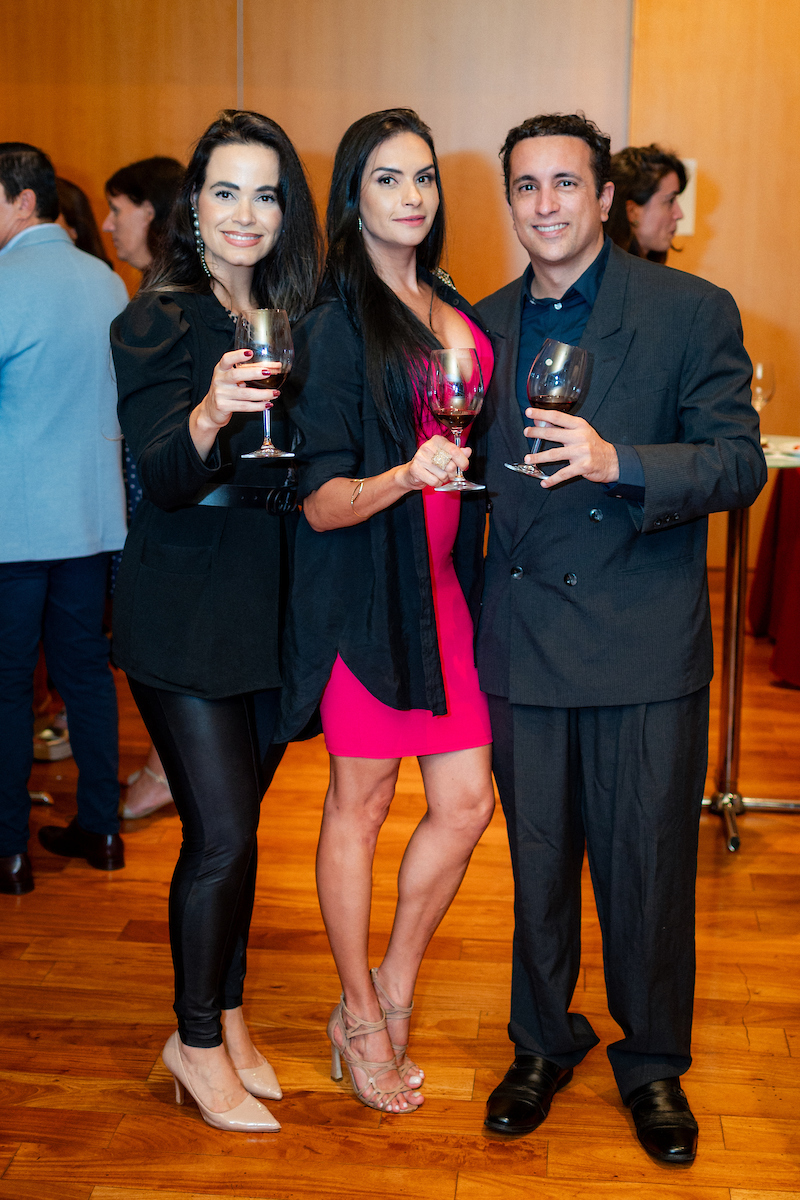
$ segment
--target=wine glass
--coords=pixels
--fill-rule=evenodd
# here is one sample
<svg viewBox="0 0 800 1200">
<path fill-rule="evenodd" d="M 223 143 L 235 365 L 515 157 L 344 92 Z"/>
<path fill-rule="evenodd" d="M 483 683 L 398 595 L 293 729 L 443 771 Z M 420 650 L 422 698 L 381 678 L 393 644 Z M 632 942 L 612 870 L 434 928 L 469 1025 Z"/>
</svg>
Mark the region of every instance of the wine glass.
<svg viewBox="0 0 800 1200">
<path fill-rule="evenodd" d="M 580 398 L 588 377 L 591 355 L 584 349 L 551 339 L 546 339 L 532 364 L 527 381 L 527 396 L 532 407 L 568 412 Z M 539 467 L 523 463 L 504 463 L 508 469 L 539 478 L 548 477 Z M 531 449 L 532 454 L 538 453 L 542 443 L 542 438 L 536 438 Z M 536 421 L 537 426 L 546 427 L 546 422 Z"/>
<path fill-rule="evenodd" d="M 438 420 L 452 431 L 456 447 L 461 447 L 461 434 L 480 411 L 484 397 L 484 388 L 480 364 L 476 350 L 471 349 L 445 349 L 432 351 L 429 368 L 428 387 L 431 410 Z M 449 482 L 434 488 L 439 492 L 477 490 L 485 490 L 484 485 L 467 481 L 459 467 L 454 478 Z"/>
<path fill-rule="evenodd" d="M 248 387 L 278 390 L 282 387 L 291 369 L 294 353 L 289 321 L 286 311 L 279 309 L 249 309 L 242 312 L 237 319 L 234 345 L 236 349 L 252 349 L 252 358 L 239 366 L 249 366 L 260 362 L 280 364 L 280 369 L 268 377 L 247 382 Z M 269 402 L 263 413 L 264 429 L 264 439 L 260 449 L 240 456 L 244 458 L 294 458 L 295 454 L 278 449 L 271 440 L 270 410 L 273 405 Z"/>
<path fill-rule="evenodd" d="M 759 414 L 772 397 L 775 389 L 775 375 L 773 363 L 769 361 L 755 361 L 753 365 L 752 398 L 752 405 Z"/>
</svg>

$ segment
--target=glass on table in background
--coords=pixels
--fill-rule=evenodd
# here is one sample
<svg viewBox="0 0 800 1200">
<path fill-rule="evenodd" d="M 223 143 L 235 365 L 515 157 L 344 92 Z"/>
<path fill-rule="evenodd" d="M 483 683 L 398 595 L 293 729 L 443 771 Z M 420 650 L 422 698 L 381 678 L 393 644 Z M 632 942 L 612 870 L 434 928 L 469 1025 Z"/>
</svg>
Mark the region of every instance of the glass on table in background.
<svg viewBox="0 0 800 1200">
<path fill-rule="evenodd" d="M 476 349 L 438 349 L 431 354 L 428 379 L 428 389 L 431 411 L 453 434 L 455 445 L 460 448 L 462 433 L 480 411 L 484 397 L 484 388 L 480 364 Z M 485 486 L 468 481 L 459 467 L 454 478 L 450 482 L 436 487 L 436 491 L 454 491 L 485 490 Z"/>
<path fill-rule="evenodd" d="M 261 362 L 279 364 L 279 370 L 262 380 L 249 381 L 246 386 L 280 391 L 291 369 L 294 353 L 290 325 L 287 313 L 279 309 L 250 309 L 242 312 L 237 319 L 234 348 L 239 349 L 250 349 L 253 353 L 252 358 L 242 365 L 250 366 Z M 264 430 L 264 441 L 258 450 L 242 455 L 242 458 L 295 458 L 294 453 L 278 449 L 271 440 L 270 403 L 263 412 Z"/>
<path fill-rule="evenodd" d="M 775 375 L 773 363 L 769 361 L 753 361 L 752 404 L 758 413 L 762 411 L 774 394 L 775 386 Z"/>
<path fill-rule="evenodd" d="M 535 408 L 566 412 L 570 410 L 580 398 L 587 380 L 591 356 L 587 350 L 547 338 L 532 364 L 527 381 L 527 394 L 530 405 Z M 522 463 L 505 463 L 508 469 L 539 478 L 548 478 L 538 466 Z M 531 454 L 539 453 L 543 438 L 536 438 L 531 448 Z M 536 426 L 546 427 L 547 422 L 535 422 Z"/>
</svg>

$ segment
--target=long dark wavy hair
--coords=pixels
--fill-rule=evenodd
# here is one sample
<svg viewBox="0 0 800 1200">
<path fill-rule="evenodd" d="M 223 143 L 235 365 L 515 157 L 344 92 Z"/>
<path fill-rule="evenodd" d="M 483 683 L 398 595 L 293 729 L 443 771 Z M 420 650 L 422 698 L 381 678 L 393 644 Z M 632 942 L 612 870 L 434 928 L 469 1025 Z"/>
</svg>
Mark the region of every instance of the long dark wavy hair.
<svg viewBox="0 0 800 1200">
<path fill-rule="evenodd" d="M 257 263 L 253 276 L 252 293 L 258 307 L 284 308 L 293 322 L 303 315 L 312 304 L 318 284 L 321 253 L 321 240 L 316 212 L 302 164 L 291 142 L 281 127 L 267 117 L 255 112 L 229 109 L 222 112 L 197 142 L 174 206 L 162 247 L 145 276 L 142 292 L 183 291 L 203 294 L 211 292 L 211 281 L 203 270 L 193 229 L 193 204 L 205 181 L 208 163 L 212 153 L 218 146 L 231 143 L 260 145 L 277 153 L 280 165 L 278 200 L 283 216 L 282 228 L 274 246 L 268 255 Z"/>
<path fill-rule="evenodd" d="M 417 267 L 431 273 L 438 267 L 444 244 L 445 215 L 438 163 L 430 129 L 412 109 L 389 109 L 364 116 L 349 127 L 339 144 L 335 157 L 327 213 L 328 252 L 326 266 L 326 284 L 340 296 L 352 324 L 364 339 L 367 380 L 384 427 L 400 446 L 408 445 L 415 432 L 415 394 L 423 394 L 427 359 L 439 343 L 431 332 L 377 275 L 358 226 L 361 185 L 366 165 L 373 151 L 384 141 L 407 131 L 420 137 L 430 149 L 440 203 L 428 235 L 417 249 Z"/>
<path fill-rule="evenodd" d="M 677 156 L 655 144 L 642 147 L 627 147 L 611 157 L 611 178 L 615 185 L 615 192 L 606 227 L 607 235 L 621 248 L 638 257 L 644 257 L 663 264 L 667 258 L 667 252 L 646 251 L 639 245 L 627 214 L 627 201 L 631 200 L 638 205 L 645 205 L 655 193 L 662 179 L 673 171 L 678 176 L 679 194 L 685 190 L 688 179 L 684 164 Z"/>
<path fill-rule="evenodd" d="M 100 259 L 110 267 L 112 266 L 105 250 L 89 199 L 80 187 L 73 182 L 57 176 L 56 183 L 60 213 L 70 230 L 74 231 L 75 236 L 74 243 L 77 248 Z"/>
</svg>

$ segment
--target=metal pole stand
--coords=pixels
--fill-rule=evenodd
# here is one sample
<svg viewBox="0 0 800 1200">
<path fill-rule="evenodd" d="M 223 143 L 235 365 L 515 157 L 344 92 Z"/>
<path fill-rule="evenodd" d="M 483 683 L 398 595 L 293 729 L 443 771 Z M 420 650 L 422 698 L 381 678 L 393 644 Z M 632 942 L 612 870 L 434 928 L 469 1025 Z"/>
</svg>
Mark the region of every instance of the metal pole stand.
<svg viewBox="0 0 800 1200">
<path fill-rule="evenodd" d="M 800 812 L 800 801 L 764 799 L 743 797 L 738 789 L 738 780 L 743 676 L 749 518 L 749 509 L 736 509 L 728 513 L 724 630 L 723 635 L 719 749 L 715 791 L 710 799 L 705 798 L 702 804 L 715 813 L 721 814 L 725 822 L 726 842 L 729 851 L 734 852 L 741 846 L 736 817 L 748 809 Z"/>
</svg>

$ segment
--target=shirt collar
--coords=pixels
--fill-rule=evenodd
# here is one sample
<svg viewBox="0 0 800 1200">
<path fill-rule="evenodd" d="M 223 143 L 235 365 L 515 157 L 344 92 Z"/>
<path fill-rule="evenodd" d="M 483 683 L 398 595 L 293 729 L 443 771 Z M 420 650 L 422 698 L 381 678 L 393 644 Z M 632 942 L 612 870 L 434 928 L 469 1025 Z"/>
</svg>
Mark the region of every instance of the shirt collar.
<svg viewBox="0 0 800 1200">
<path fill-rule="evenodd" d="M 598 295 L 610 253 L 611 239 L 606 236 L 600 252 L 578 279 L 561 298 L 561 303 L 579 297 L 592 309 Z M 524 275 L 522 295 L 522 306 L 527 301 L 533 304 L 551 305 L 556 302 L 552 299 L 539 299 L 533 298 L 530 291 L 534 276 L 533 268 L 530 263 Z"/>
</svg>

